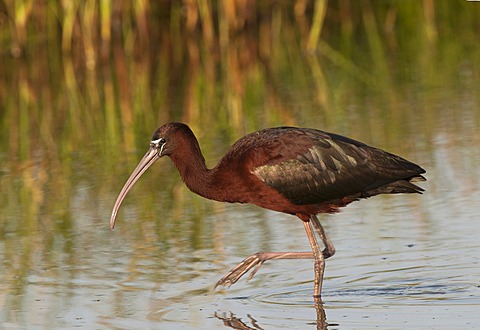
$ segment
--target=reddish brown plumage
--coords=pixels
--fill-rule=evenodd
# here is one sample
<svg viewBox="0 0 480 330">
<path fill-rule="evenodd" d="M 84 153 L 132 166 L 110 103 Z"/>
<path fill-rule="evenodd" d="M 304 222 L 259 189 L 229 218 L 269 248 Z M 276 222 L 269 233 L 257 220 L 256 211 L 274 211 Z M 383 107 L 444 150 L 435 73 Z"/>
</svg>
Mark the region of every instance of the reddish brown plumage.
<svg viewBox="0 0 480 330">
<path fill-rule="evenodd" d="M 120 204 L 128 191 L 144 171 L 160 157 L 169 156 L 177 168 L 183 180 L 190 190 L 206 198 L 224 202 L 251 203 L 270 210 L 296 215 L 305 222 L 309 222 L 317 213 L 331 213 L 356 200 L 381 194 L 404 193 L 420 193 L 424 190 L 410 182 L 425 179 L 420 175 L 425 172 L 422 168 L 400 157 L 342 136 L 313 129 L 288 127 L 271 128 L 252 133 L 238 140 L 212 170 L 207 168 L 197 140 L 188 126 L 180 123 L 169 123 L 156 130 L 152 138 L 151 147 L 123 188 L 115 204 L 111 219 L 112 229 Z M 308 228 L 306 227 L 312 247 L 315 248 Z M 325 256 L 333 255 L 333 245 Z M 323 242 L 327 245 L 328 239 L 322 237 Z"/>
<path fill-rule="evenodd" d="M 375 148 L 369 147 L 359 142 L 336 135 L 329 134 L 316 130 L 286 127 L 262 130 L 245 136 L 232 146 L 215 168 L 207 169 L 197 141 L 190 129 L 184 124 L 172 123 L 161 127 L 155 133 L 152 140 L 162 137 L 167 138 L 167 146 L 170 141 L 175 141 L 174 147 L 164 151 L 164 155 L 170 156 L 187 186 L 194 192 L 206 198 L 224 202 L 252 203 L 264 208 L 291 214 L 314 214 L 326 212 L 336 212 L 341 207 L 361 197 L 371 189 L 366 185 L 360 188 L 346 189 L 344 193 L 340 192 L 329 198 L 318 198 L 313 203 L 303 204 L 296 204 L 290 200 L 278 190 L 267 184 L 254 174 L 255 170 L 262 166 L 279 166 L 286 161 L 303 157 L 312 147 L 319 148 L 333 148 L 327 143 L 341 143 L 349 146 L 353 156 L 356 149 L 357 154 L 364 155 L 365 161 L 374 162 L 382 157 L 401 161 L 399 166 L 386 173 L 375 173 L 371 170 L 368 174 L 376 174 L 376 178 L 372 176 L 369 181 L 375 188 L 400 180 L 408 181 L 419 176 L 424 170 L 414 164 Z M 351 171 L 358 169 L 350 164 L 345 164 L 345 170 Z M 421 189 L 412 185 L 411 192 L 421 192 Z M 334 184 L 324 188 L 332 190 Z M 359 180 L 353 176 L 353 180 Z M 374 183 L 381 180 L 379 184 Z"/>
</svg>

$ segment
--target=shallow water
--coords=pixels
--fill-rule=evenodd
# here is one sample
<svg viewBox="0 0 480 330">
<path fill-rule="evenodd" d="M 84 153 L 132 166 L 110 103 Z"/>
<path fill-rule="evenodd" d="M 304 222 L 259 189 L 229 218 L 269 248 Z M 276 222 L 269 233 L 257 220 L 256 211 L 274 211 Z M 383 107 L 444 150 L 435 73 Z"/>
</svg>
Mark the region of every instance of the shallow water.
<svg viewBox="0 0 480 330">
<path fill-rule="evenodd" d="M 154 223 L 164 220 L 161 214 L 153 214 L 138 226 L 135 215 L 128 210 L 120 217 L 115 232 L 109 232 L 107 221 L 111 201 L 100 201 L 99 213 L 82 207 L 82 191 L 71 206 L 75 217 L 69 235 L 52 238 L 49 251 L 32 252 L 27 269 L 15 266 L 17 256 L 8 260 L 4 258 L 2 292 L 2 321 L 5 328 L 45 327 L 64 328 L 123 328 L 218 329 L 226 327 L 260 329 L 323 328 L 345 328 L 368 329 L 375 327 L 390 329 L 406 328 L 423 329 L 471 328 L 480 325 L 478 307 L 480 303 L 480 262 L 479 224 L 475 217 L 480 212 L 476 192 L 479 187 L 479 178 L 462 171 L 451 171 L 451 180 L 444 180 L 443 174 L 452 166 L 459 166 L 450 159 L 441 157 L 450 151 L 439 145 L 437 163 L 424 165 L 428 170 L 428 181 L 421 185 L 427 190 L 424 195 L 382 196 L 352 204 L 339 214 L 325 216 L 321 219 L 337 249 L 336 255 L 327 261 L 323 293 L 323 307 L 314 305 L 312 297 L 312 260 L 283 260 L 267 262 L 251 281 L 242 280 L 230 288 L 213 291 L 213 284 L 230 268 L 251 253 L 263 250 L 308 250 L 309 245 L 300 222 L 296 218 L 243 205 L 224 205 L 206 201 L 195 201 L 211 211 L 203 220 L 198 249 L 192 246 L 191 228 L 180 219 L 165 220 L 169 225 L 178 226 L 178 236 L 158 239 Z M 21 241 L 43 235 L 23 235 L 12 231 L 2 242 L 3 251 L 15 250 L 21 256 Z M 478 157 L 477 148 L 454 151 Z"/>
<path fill-rule="evenodd" d="M 77 17 L 85 17 L 73 31 L 86 54 L 74 47 L 71 54 L 60 45 L 59 7 L 37 12 L 29 32 L 23 56 L 19 57 L 6 29 L 21 25 L 0 25 L 3 45 L 0 81 L 0 329 L 230 329 L 461 329 L 480 328 L 480 221 L 480 170 L 480 92 L 478 22 L 473 4 L 459 1 L 453 9 L 440 2 L 371 2 L 330 2 L 317 52 L 305 52 L 311 16 L 292 17 L 289 6 L 274 6 L 258 17 L 258 27 L 214 37 L 214 50 L 201 33 L 178 32 L 175 17 L 159 18 L 154 8 L 145 15 L 152 28 L 152 47 L 147 47 L 123 26 L 124 38 L 112 38 L 111 62 L 87 52 L 101 38 L 93 34 L 91 46 L 86 32 L 88 7 Z M 327 263 L 321 304 L 313 301 L 313 260 L 280 260 L 267 262 L 250 282 L 243 278 L 232 287 L 213 290 L 214 283 L 245 257 L 259 251 L 309 251 L 310 247 L 299 219 L 248 205 L 224 204 L 205 200 L 188 192 L 168 158 L 159 160 L 136 185 L 122 204 L 113 233 L 107 225 L 116 195 L 147 148 L 153 130 L 166 121 L 187 121 L 197 134 L 209 166 L 213 166 L 236 139 L 249 132 L 270 126 L 291 125 L 317 128 L 342 134 L 403 156 L 427 169 L 424 195 L 379 196 L 353 203 L 337 214 L 319 217 L 337 250 Z M 432 22 L 427 20 L 428 3 L 434 7 L 437 18 Z M 48 13 L 47 35 L 34 30 L 44 28 L 42 13 Z M 183 3 L 171 2 L 172 17 Z M 342 12 L 341 5 L 358 10 Z M 153 33 L 167 31 L 162 37 Z"/>
</svg>

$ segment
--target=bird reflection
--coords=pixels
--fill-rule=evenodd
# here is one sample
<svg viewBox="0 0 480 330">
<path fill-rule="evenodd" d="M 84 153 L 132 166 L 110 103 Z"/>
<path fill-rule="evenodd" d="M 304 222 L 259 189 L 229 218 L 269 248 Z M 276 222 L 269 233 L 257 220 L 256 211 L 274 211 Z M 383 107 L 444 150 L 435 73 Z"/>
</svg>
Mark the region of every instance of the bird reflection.
<svg viewBox="0 0 480 330">
<path fill-rule="evenodd" d="M 226 326 L 234 329 L 249 330 L 249 329 L 256 330 L 265 329 L 258 325 L 256 320 L 249 314 L 247 314 L 247 316 L 250 320 L 252 327 L 247 325 L 246 323 L 241 320 L 242 319 L 237 317 L 231 312 L 230 311 L 230 316 L 226 316 L 226 313 L 222 313 L 222 315 L 219 315 L 216 311 L 213 315 L 217 318 L 223 321 L 224 325 Z"/>
<path fill-rule="evenodd" d="M 263 330 L 264 328 L 259 325 L 256 319 L 249 314 L 246 314 L 250 321 L 244 322 L 241 318 L 237 317 L 234 313 L 230 312 L 228 317 L 226 313 L 219 313 L 215 312 L 214 315 L 217 319 L 221 320 L 225 326 L 233 329 L 244 330 Z M 328 325 L 326 321 L 326 315 L 321 298 L 315 298 L 315 303 L 314 305 L 316 312 L 317 319 L 316 320 L 317 330 L 326 330 Z M 246 322 L 248 322 L 252 325 L 246 325 L 248 324 Z"/>
</svg>

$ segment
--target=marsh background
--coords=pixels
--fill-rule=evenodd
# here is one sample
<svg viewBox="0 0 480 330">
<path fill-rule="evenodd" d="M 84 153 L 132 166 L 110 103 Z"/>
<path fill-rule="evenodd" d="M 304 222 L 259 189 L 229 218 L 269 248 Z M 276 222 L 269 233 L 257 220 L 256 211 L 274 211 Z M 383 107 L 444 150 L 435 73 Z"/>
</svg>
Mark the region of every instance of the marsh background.
<svg viewBox="0 0 480 330">
<path fill-rule="evenodd" d="M 298 219 L 245 205 L 226 205 L 202 199 L 187 190 L 170 161 L 163 159 L 145 174 L 124 202 L 114 233 L 108 230 L 108 220 L 114 200 L 128 176 L 146 150 L 153 130 L 167 121 L 186 121 L 197 135 L 209 166 L 213 166 L 236 139 L 259 128 L 284 125 L 313 127 L 346 135 L 395 153 L 422 165 L 427 171 L 426 193 L 421 196 L 381 196 L 351 205 L 340 214 L 321 218 L 338 251 L 327 264 L 323 301 L 327 328 L 471 328 L 479 325 L 480 231 L 479 219 L 480 157 L 480 3 L 455 0 L 392 1 L 355 0 L 235 1 L 94 1 L 0 0 L 0 319 L 4 328 L 164 328 L 173 329 L 264 328 L 323 328 L 311 298 L 313 272 L 311 260 L 268 262 L 250 283 L 240 282 L 228 290 L 213 292 L 212 285 L 242 258 L 260 250 L 309 250 L 309 245 Z"/>
</svg>

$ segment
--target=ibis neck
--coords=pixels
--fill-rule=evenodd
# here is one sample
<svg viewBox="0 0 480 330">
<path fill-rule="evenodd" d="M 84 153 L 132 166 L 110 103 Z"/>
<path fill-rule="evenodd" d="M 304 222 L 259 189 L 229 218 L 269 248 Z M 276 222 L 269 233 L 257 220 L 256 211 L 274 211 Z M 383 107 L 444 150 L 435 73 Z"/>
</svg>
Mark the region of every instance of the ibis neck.
<svg viewBox="0 0 480 330">
<path fill-rule="evenodd" d="M 204 158 L 197 141 L 191 142 L 187 144 L 183 144 L 184 148 L 180 152 L 172 154 L 170 157 L 177 168 L 183 181 L 190 190 L 199 195 L 206 198 L 221 201 L 223 201 L 221 189 L 218 189 L 217 184 L 217 172 L 216 168 L 212 169 L 208 169 Z"/>
</svg>

